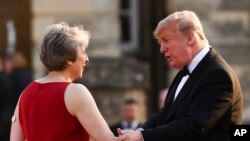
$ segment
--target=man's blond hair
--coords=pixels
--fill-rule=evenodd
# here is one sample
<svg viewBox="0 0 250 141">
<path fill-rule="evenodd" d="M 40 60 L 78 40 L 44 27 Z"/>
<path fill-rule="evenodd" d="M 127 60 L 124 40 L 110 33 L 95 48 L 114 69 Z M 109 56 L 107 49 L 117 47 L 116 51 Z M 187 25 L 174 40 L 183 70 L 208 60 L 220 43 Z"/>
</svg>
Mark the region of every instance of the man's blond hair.
<svg viewBox="0 0 250 141">
<path fill-rule="evenodd" d="M 208 41 L 204 34 L 202 26 L 200 21 L 198 17 L 193 11 L 189 11 L 185 10 L 186 11 L 178 11 L 171 14 L 159 22 L 154 32 L 154 35 L 157 39 L 159 35 L 159 34 L 169 23 L 174 22 L 175 22 L 177 26 L 177 30 L 184 35 L 187 35 L 191 33 L 196 33 L 201 40 L 203 40 L 208 43 Z"/>
</svg>

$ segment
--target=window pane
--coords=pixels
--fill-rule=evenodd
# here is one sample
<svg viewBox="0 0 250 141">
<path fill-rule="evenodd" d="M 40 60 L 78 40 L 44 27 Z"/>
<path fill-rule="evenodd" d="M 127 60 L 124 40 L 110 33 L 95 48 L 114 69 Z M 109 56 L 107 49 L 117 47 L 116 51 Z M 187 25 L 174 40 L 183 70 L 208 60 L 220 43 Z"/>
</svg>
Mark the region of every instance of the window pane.
<svg viewBox="0 0 250 141">
<path fill-rule="evenodd" d="M 130 0 L 120 0 L 120 5 L 121 9 L 128 9 L 130 6 Z"/>
<path fill-rule="evenodd" d="M 124 42 L 129 42 L 131 37 L 130 32 L 130 26 L 129 17 L 127 16 L 121 16 L 121 41 Z"/>
</svg>

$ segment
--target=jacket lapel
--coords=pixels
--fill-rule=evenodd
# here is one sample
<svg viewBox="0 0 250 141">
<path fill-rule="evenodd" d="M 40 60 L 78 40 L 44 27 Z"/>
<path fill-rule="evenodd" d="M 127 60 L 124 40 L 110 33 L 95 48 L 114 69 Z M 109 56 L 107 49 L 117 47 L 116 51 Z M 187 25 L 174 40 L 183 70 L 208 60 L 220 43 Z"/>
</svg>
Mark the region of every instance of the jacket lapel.
<svg viewBox="0 0 250 141">
<path fill-rule="evenodd" d="M 176 85 L 179 85 L 177 84 L 179 79 L 181 79 L 180 76 L 181 78 L 181 74 L 180 70 L 173 81 L 172 85 L 170 86 L 169 91 L 167 95 L 166 99 L 164 103 L 165 106 L 168 105 L 169 102 L 171 102 L 170 99 L 171 96 L 175 94 L 175 92 L 176 88 L 175 90 Z"/>
<path fill-rule="evenodd" d="M 180 104 L 188 94 L 193 87 L 197 82 L 197 80 L 201 77 L 203 72 L 204 72 L 205 66 L 211 58 L 213 56 L 216 54 L 214 50 L 212 48 L 209 52 L 201 61 L 196 67 L 190 75 L 187 81 L 183 87 L 182 88 L 177 97 L 173 103 L 167 115 L 166 121 L 175 113 L 178 108 L 179 108 Z"/>
<path fill-rule="evenodd" d="M 186 96 L 193 87 L 191 86 L 194 86 L 196 82 L 195 79 L 195 77 L 190 76 L 189 78 L 179 93 L 177 97 L 173 103 L 170 109 L 166 120 L 168 120 L 175 112 L 179 107 L 181 102 L 183 101 Z"/>
</svg>

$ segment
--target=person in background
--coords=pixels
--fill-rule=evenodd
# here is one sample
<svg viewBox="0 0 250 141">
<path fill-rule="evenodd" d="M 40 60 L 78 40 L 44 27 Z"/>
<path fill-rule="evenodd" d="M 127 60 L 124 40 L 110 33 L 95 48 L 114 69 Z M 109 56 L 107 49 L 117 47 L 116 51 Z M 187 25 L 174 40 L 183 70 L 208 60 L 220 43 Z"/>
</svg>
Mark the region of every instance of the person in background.
<svg viewBox="0 0 250 141">
<path fill-rule="evenodd" d="M 165 100 L 167 96 L 168 92 L 168 88 L 165 88 L 161 90 L 159 94 L 158 105 L 159 109 L 163 108 L 164 106 Z"/>
<path fill-rule="evenodd" d="M 230 133 L 230 125 L 242 124 L 243 98 L 241 88 L 239 81 L 234 71 L 224 59 L 216 52 L 214 48 L 210 46 L 202 28 L 201 22 L 195 13 L 191 11 L 181 11 L 179 12 L 175 12 L 159 22 L 154 32 L 155 37 L 160 45 L 160 52 L 163 53 L 170 66 L 179 70 L 180 70 L 177 74 L 169 88 L 168 95 L 166 98 L 164 106 L 161 111 L 156 113 L 143 124 L 142 129 L 138 129 L 137 131 L 126 131 L 118 130 L 120 135 L 118 141 L 128 140 L 131 141 L 212 141 L 229 141 Z"/>
<path fill-rule="evenodd" d="M 40 59 L 48 70 L 48 74 L 42 78 L 34 81 L 29 84 L 22 93 L 17 104 L 12 121 L 11 134 L 10 141 L 70 141 L 89 141 L 90 136 L 97 141 L 115 141 L 115 138 L 104 119 L 100 113 L 94 100 L 90 92 L 84 85 L 80 84 L 72 83 L 72 81 L 83 76 L 83 74 L 86 65 L 89 61 L 87 54 L 87 48 L 90 37 L 90 33 L 82 28 L 82 26 L 74 26 L 72 27 L 65 23 L 59 23 L 48 26 L 48 30 L 43 39 L 41 47 Z"/>
<path fill-rule="evenodd" d="M 4 70 L 8 75 L 12 73 L 11 72 L 13 71 L 13 64 L 12 59 L 12 55 L 8 54 L 4 56 Z"/>
<path fill-rule="evenodd" d="M 5 55 L 0 55 L 0 137 L 1 141 L 9 141 L 9 133 L 11 124 L 10 120 L 14 109 L 13 108 L 14 102 L 12 96 L 13 98 L 12 86 L 9 79 L 8 74 L 6 71 L 6 64 L 5 66 L 6 57 L 3 56 Z"/>
<path fill-rule="evenodd" d="M 126 99 L 125 99 L 120 110 L 121 120 L 121 121 L 110 126 L 111 131 L 113 132 L 115 136 L 118 136 L 117 129 L 119 128 L 125 130 L 135 130 L 140 127 L 142 125 L 140 121 L 140 114 L 141 112 L 139 102 L 134 98 L 128 98 Z"/>
<path fill-rule="evenodd" d="M 12 68 L 10 72 L 9 73 L 11 81 L 11 83 L 13 86 L 14 98 L 14 102 L 17 103 L 19 97 L 22 92 L 28 85 L 33 79 L 31 72 L 28 70 L 27 65 L 27 61 L 24 55 L 20 52 L 15 52 L 11 57 Z"/>
</svg>

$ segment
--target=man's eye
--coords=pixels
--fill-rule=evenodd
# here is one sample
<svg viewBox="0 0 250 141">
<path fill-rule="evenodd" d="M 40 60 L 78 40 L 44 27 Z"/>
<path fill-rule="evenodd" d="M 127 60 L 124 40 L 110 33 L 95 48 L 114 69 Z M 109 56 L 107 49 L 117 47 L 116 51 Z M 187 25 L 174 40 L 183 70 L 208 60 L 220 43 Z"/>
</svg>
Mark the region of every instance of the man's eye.
<svg viewBox="0 0 250 141">
<path fill-rule="evenodd" d="M 165 39 L 165 38 L 161 40 L 159 40 L 157 41 L 160 46 L 162 43 L 167 43 L 171 40 L 169 39 Z"/>
<path fill-rule="evenodd" d="M 169 39 L 164 39 L 164 43 L 170 42 L 169 41 Z"/>
</svg>

